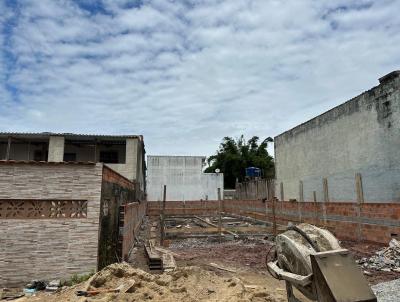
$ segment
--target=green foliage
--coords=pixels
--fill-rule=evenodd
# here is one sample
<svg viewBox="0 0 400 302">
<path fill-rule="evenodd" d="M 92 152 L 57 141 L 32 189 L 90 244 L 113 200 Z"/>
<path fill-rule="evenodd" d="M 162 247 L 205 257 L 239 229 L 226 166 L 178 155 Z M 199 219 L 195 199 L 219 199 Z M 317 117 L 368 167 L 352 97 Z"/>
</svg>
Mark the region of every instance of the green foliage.
<svg viewBox="0 0 400 302">
<path fill-rule="evenodd" d="M 94 270 L 92 270 L 92 271 L 86 274 L 76 274 L 72 275 L 70 279 L 63 282 L 63 286 L 70 286 L 81 283 L 88 280 L 90 277 L 94 275 Z"/>
<path fill-rule="evenodd" d="M 259 143 L 259 137 L 254 136 L 246 142 L 243 135 L 236 140 L 230 137 L 224 137 L 216 154 L 209 157 L 207 160 L 209 167 L 206 168 L 205 173 L 213 173 L 218 168 L 224 175 L 225 188 L 235 188 L 235 183 L 237 178 L 241 183 L 245 178 L 245 168 L 250 167 L 256 167 L 262 169 L 262 176 L 265 178 L 270 178 L 274 177 L 274 162 L 272 157 L 268 153 L 267 149 L 268 143 L 273 142 L 273 140 L 270 136 Z"/>
</svg>

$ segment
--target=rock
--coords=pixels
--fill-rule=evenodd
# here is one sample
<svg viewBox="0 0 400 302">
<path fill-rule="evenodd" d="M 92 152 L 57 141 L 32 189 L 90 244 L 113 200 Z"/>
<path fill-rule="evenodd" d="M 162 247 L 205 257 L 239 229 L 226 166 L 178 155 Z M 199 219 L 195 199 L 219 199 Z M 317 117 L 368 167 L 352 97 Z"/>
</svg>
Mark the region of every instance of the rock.
<svg viewBox="0 0 400 302">
<path fill-rule="evenodd" d="M 53 280 L 49 282 L 48 286 L 53 287 L 60 287 L 61 285 L 61 281 L 58 279 L 54 280 Z"/>
</svg>

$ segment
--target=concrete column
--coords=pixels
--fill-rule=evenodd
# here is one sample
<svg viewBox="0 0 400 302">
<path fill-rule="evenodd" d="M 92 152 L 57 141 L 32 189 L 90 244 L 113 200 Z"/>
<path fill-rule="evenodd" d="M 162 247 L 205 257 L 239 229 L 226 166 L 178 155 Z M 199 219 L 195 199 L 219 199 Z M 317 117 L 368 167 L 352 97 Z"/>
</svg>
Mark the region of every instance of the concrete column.
<svg viewBox="0 0 400 302">
<path fill-rule="evenodd" d="M 48 161 L 49 162 L 62 162 L 64 158 L 64 150 L 65 138 L 62 136 L 50 136 L 49 140 Z"/>
<path fill-rule="evenodd" d="M 132 180 L 136 180 L 139 181 L 138 176 L 139 176 L 138 169 L 138 139 L 134 138 L 128 138 L 130 139 L 126 139 L 126 160 L 125 165 L 127 165 L 127 169 L 128 175 L 124 175 L 128 178 Z"/>
</svg>

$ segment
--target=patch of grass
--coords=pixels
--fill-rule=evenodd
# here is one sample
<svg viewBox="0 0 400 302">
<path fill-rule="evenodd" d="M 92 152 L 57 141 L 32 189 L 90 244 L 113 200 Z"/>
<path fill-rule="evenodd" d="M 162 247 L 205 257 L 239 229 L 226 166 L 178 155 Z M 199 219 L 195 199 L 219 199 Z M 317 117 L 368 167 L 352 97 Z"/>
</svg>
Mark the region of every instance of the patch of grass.
<svg viewBox="0 0 400 302">
<path fill-rule="evenodd" d="M 88 273 L 84 274 L 76 274 L 72 275 L 70 279 L 64 281 L 62 285 L 65 286 L 73 286 L 73 285 L 81 283 L 88 280 L 88 279 L 95 274 L 94 270 L 92 270 Z"/>
</svg>

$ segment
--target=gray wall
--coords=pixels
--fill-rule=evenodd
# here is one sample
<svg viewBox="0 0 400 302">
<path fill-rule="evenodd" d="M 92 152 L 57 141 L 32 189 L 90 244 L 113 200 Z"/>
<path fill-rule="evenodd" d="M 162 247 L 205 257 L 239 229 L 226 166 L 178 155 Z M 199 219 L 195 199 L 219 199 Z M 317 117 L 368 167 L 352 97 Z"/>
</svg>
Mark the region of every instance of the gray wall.
<svg viewBox="0 0 400 302">
<path fill-rule="evenodd" d="M 327 178 L 329 201 L 356 201 L 355 174 L 360 173 L 362 177 L 362 183 L 365 201 L 374 202 L 400 201 L 400 79 L 398 74 L 383 81 L 380 85 L 341 105 L 315 118 L 280 135 L 275 138 L 276 184 L 276 196 L 280 198 L 280 183 L 283 183 L 285 200 L 294 199 L 301 200 L 300 180 L 303 182 L 304 200 L 313 200 L 313 191 L 316 191 L 317 201 L 324 201 L 323 178 Z"/>
<path fill-rule="evenodd" d="M 223 174 L 207 173 L 202 173 L 203 163 L 206 157 L 196 156 L 147 156 L 147 163 L 148 167 L 147 174 L 147 200 L 152 201 L 162 200 L 163 185 L 167 185 L 167 200 L 171 201 L 190 200 L 198 200 L 202 199 L 217 200 L 217 189 L 221 187 L 221 195 L 223 195 Z"/>
<path fill-rule="evenodd" d="M 9 219 L 0 218 L 0 287 L 22 285 L 33 279 L 43 279 L 47 280 L 58 278 L 65 279 L 76 273 L 88 272 L 97 269 L 99 221 L 102 175 L 102 164 L 92 165 L 19 164 L 1 163 L 0 168 L 0 199 L 51 199 L 56 200 L 65 199 L 69 200 L 74 199 L 87 200 L 87 218 Z"/>
</svg>

